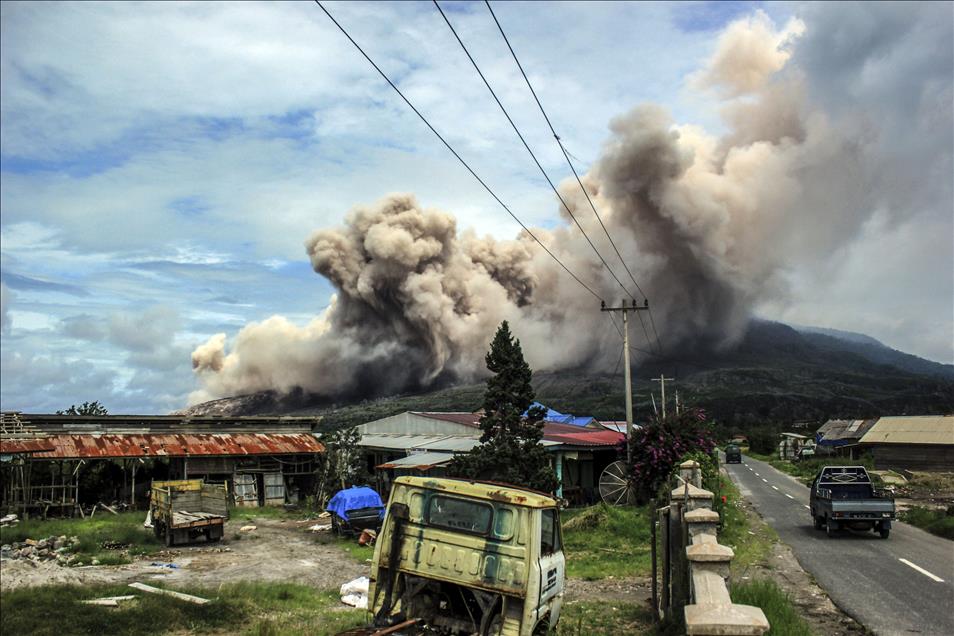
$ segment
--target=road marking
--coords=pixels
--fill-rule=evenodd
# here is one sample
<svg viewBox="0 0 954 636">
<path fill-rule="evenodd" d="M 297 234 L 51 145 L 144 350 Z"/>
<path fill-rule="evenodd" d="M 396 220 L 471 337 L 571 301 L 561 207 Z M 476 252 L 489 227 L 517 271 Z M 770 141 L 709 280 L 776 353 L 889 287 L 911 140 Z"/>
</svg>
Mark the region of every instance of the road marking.
<svg viewBox="0 0 954 636">
<path fill-rule="evenodd" d="M 768 479 L 762 478 L 762 481 L 766 483 L 768 483 L 767 480 Z"/>
<path fill-rule="evenodd" d="M 773 485 L 771 487 L 777 491 L 779 490 L 777 486 Z"/>
<path fill-rule="evenodd" d="M 786 497 L 787 497 L 794 500 L 795 498 L 789 494 L 788 493 L 784 493 Z"/>
<path fill-rule="evenodd" d="M 760 476 L 759 473 L 755 472 L 756 477 L 757 476 Z"/>
<path fill-rule="evenodd" d="M 810 506 L 808 505 L 804 505 L 804 506 L 806 509 L 810 509 Z"/>
<path fill-rule="evenodd" d="M 942 579 L 924 569 L 909 561 L 903 558 L 899 558 L 900 561 L 937 582 L 944 582 Z"/>
</svg>

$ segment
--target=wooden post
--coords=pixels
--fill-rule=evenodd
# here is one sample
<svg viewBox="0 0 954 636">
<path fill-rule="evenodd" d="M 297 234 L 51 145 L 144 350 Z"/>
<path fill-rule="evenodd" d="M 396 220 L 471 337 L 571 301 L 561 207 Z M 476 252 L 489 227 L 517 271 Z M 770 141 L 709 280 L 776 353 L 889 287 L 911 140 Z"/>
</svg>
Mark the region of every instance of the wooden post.
<svg viewBox="0 0 954 636">
<path fill-rule="evenodd" d="M 661 617 L 668 620 L 669 616 L 671 602 L 670 585 L 671 577 L 671 543 L 670 539 L 671 513 L 672 507 L 670 506 L 664 512 L 662 518 L 663 527 L 662 540 L 663 565 L 662 582 Z"/>
<path fill-rule="evenodd" d="M 657 592 L 657 523 L 659 516 L 656 506 L 656 501 L 654 497 L 650 503 L 653 514 L 651 522 L 651 553 L 652 575 L 652 605 L 654 613 L 654 622 L 658 622 L 659 618 L 659 608 Z"/>
<path fill-rule="evenodd" d="M 132 469 L 132 489 L 130 495 L 130 507 L 135 510 L 135 490 L 136 484 L 137 460 L 133 460 Z"/>
</svg>

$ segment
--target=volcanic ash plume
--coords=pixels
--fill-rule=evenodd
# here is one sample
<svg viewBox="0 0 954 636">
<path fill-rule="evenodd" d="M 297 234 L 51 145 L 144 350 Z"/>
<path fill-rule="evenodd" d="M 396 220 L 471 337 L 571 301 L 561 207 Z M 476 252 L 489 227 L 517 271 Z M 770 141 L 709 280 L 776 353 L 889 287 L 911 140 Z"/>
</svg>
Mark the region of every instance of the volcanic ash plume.
<svg viewBox="0 0 954 636">
<path fill-rule="evenodd" d="M 820 261 L 851 242 L 874 213 L 892 219 L 951 202 L 949 179 L 916 188 L 902 178 L 951 166 L 951 131 L 912 127 L 906 111 L 872 107 L 861 90 L 856 104 L 848 94 L 829 100 L 824 71 L 839 72 L 837 64 L 818 65 L 818 48 L 827 45 L 831 19 L 815 8 L 815 20 L 793 20 L 778 30 L 761 12 L 728 26 L 707 66 L 689 80 L 692 86 L 719 96 L 728 133 L 715 138 L 696 126 L 676 126 L 662 108 L 646 104 L 612 121 L 603 154 L 582 181 L 652 306 L 664 347 L 728 345 L 742 336 L 757 302 L 785 296 L 785 272 Z M 499 322 L 509 319 L 533 369 L 596 367 L 611 370 L 619 355 L 619 337 L 591 294 L 571 278 L 527 235 L 504 241 L 459 231 L 451 213 L 422 207 L 412 194 L 392 194 L 373 204 L 353 209 L 339 228 L 316 231 L 305 243 L 314 271 L 330 280 L 338 291 L 327 311 L 302 328 L 279 316 L 244 327 L 231 343 L 220 333 L 192 352 L 193 365 L 204 388 L 192 396 L 193 401 L 265 390 L 288 391 L 295 388 L 330 396 L 375 396 L 430 387 L 481 375 L 485 350 Z M 602 297 L 616 303 L 624 295 L 562 208 L 566 223 L 555 230 L 532 230 L 565 264 Z M 560 185 L 566 203 L 632 293 L 640 300 L 574 179 Z M 950 68 L 915 100 L 917 108 L 950 123 Z M 851 63 L 884 55 L 884 43 L 866 43 L 862 32 Z M 906 149 L 923 144 L 925 154 L 903 153 L 903 166 L 888 152 L 891 140 L 904 136 Z M 910 82 L 911 69 L 903 66 L 881 78 L 885 84 Z M 894 19 L 876 7 L 869 19 Z M 908 35 L 924 29 L 910 23 Z M 894 45 L 911 44 L 902 36 Z"/>
</svg>

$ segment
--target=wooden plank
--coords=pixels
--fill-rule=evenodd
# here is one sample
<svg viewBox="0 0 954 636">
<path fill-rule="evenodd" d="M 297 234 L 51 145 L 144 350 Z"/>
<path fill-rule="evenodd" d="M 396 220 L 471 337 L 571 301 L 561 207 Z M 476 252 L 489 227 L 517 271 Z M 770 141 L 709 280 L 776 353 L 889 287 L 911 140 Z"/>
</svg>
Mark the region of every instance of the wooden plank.
<svg viewBox="0 0 954 636">
<path fill-rule="evenodd" d="M 155 594 L 171 596 L 178 599 L 196 604 L 205 604 L 210 602 L 210 600 L 199 597 L 170 590 L 158 588 L 141 583 L 136 582 L 128 584 L 131 587 L 146 592 Z"/>
</svg>

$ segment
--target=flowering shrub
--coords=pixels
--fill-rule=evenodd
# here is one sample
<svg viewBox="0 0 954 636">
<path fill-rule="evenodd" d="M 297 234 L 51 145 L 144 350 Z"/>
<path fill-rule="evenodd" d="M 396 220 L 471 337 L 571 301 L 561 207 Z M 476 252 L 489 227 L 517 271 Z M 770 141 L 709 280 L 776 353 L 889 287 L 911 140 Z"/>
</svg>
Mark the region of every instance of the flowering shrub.
<svg viewBox="0 0 954 636">
<path fill-rule="evenodd" d="M 698 451 L 710 455 L 716 445 L 714 436 L 706 421 L 706 417 L 702 409 L 693 409 L 671 417 L 665 420 L 655 419 L 640 429 L 634 432 L 632 442 L 632 469 L 639 501 L 646 501 L 656 494 L 676 465 L 686 454 Z"/>
</svg>

